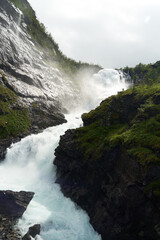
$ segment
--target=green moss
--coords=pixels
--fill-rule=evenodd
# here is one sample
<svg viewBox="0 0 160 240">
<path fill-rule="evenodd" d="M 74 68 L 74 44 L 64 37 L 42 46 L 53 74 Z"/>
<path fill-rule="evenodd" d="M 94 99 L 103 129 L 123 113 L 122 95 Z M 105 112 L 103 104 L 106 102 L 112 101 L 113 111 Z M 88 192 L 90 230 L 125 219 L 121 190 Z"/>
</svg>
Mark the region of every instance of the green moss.
<svg viewBox="0 0 160 240">
<path fill-rule="evenodd" d="M 160 128 L 160 124 L 153 116 L 152 118 L 139 122 L 141 123 L 133 124 L 131 128 L 123 134 L 124 140 L 125 143 L 129 145 L 142 145 L 145 147 L 151 147 L 154 149 L 155 149 L 160 147 L 160 137 L 156 135 L 159 134 Z"/>
<path fill-rule="evenodd" d="M 84 152 L 85 156 L 94 156 L 94 158 L 98 159 L 106 148 L 111 149 L 122 146 L 127 151 L 129 155 L 143 165 L 147 166 L 150 164 L 160 164 L 160 106 L 158 98 L 160 91 L 160 83 L 153 86 L 141 85 L 120 93 L 116 96 L 113 96 L 103 101 L 101 105 L 87 114 L 83 114 L 84 128 L 79 129 L 78 138 L 80 145 Z"/>
<path fill-rule="evenodd" d="M 152 191 L 153 195 L 157 197 L 160 197 L 160 178 L 152 182 L 146 187 L 145 192 L 148 193 L 150 191 Z"/>
<path fill-rule="evenodd" d="M 39 107 L 38 106 L 38 103 L 36 102 L 32 102 L 32 106 L 35 108 Z"/>
<path fill-rule="evenodd" d="M 97 122 L 94 123 L 84 128 L 77 129 L 75 136 L 75 138 L 78 137 L 78 145 L 80 145 L 83 151 L 86 158 L 89 159 L 89 158 L 94 160 L 102 154 L 102 150 L 104 146 L 104 139 L 106 136 L 106 129 L 103 127 L 99 126 Z M 94 148 L 94 152 L 93 150 Z"/>
<path fill-rule="evenodd" d="M 160 149 L 160 122 L 157 121 L 155 117 L 153 117 L 146 120 L 141 121 L 132 125 L 128 130 L 123 131 L 120 135 L 116 136 L 114 140 L 118 142 L 119 138 L 124 147 L 129 150 L 128 151 L 129 155 L 134 157 L 135 158 L 143 165 L 147 165 L 151 163 L 160 163 L 160 159 L 158 153 Z"/>
<path fill-rule="evenodd" d="M 101 118 L 102 116 L 103 120 L 105 115 L 107 116 L 109 108 L 111 102 L 115 96 L 108 98 L 104 101 L 101 103 L 102 104 L 95 109 L 97 110 L 93 110 L 88 113 L 86 113 L 82 115 L 82 119 L 84 122 L 84 123 L 89 121 L 90 123 L 90 119 L 93 123 L 93 121 L 97 121 L 96 120 Z"/>
<path fill-rule="evenodd" d="M 23 106 L 19 104 L 18 96 L 12 91 L 6 87 L 1 84 L 0 85 L 0 138 L 6 138 L 12 136 L 16 136 L 16 135 L 24 132 L 29 128 L 30 124 L 30 120 L 28 110 Z"/>
<path fill-rule="evenodd" d="M 96 160 L 101 157 L 105 148 L 109 148 L 110 149 L 116 146 L 122 141 L 121 137 L 121 133 L 127 128 L 127 125 L 121 124 L 115 124 L 110 127 L 107 128 L 101 125 L 100 121 L 97 121 L 85 127 L 81 128 L 80 128 L 76 131 L 75 138 L 76 140 L 78 137 L 78 142 L 77 146 L 79 146 L 80 145 L 83 151 L 85 158 L 89 159 Z"/>
<path fill-rule="evenodd" d="M 17 99 L 18 98 L 16 94 L 12 91 L 6 87 L 4 87 L 1 83 L 0 86 L 0 100 L 3 100 L 3 102 L 7 102 L 11 104 L 12 103 L 14 103 Z M 1 108 L 1 104 L 0 106 Z"/>
<path fill-rule="evenodd" d="M 0 138 L 6 138 L 11 136 L 15 136 L 21 133 L 22 133 L 28 129 L 30 124 L 28 112 L 26 109 L 22 109 L 24 110 L 16 110 L 10 111 L 10 113 L 6 115 L 0 115 Z"/>
<path fill-rule="evenodd" d="M 130 156 L 134 156 L 136 160 L 137 159 L 138 159 L 140 164 L 145 166 L 151 163 L 159 163 L 160 160 L 159 159 L 155 153 L 154 152 L 154 151 L 148 148 L 136 146 L 137 147 L 134 147 L 128 150 L 128 152 Z"/>
<path fill-rule="evenodd" d="M 112 148 L 123 142 L 123 133 L 124 133 L 127 128 L 128 130 L 128 125 L 126 124 L 116 124 L 112 125 L 110 128 L 109 126 L 108 133 L 106 139 L 107 144 Z"/>
</svg>

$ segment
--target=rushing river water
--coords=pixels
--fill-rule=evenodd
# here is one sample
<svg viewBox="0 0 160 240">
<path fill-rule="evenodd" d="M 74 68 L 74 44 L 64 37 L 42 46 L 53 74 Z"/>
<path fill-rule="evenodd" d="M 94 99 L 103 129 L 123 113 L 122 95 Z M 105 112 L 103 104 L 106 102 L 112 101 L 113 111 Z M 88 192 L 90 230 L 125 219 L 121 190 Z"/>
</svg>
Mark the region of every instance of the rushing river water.
<svg viewBox="0 0 160 240">
<path fill-rule="evenodd" d="M 35 239 L 52 240 L 100 240 L 101 238 L 93 229 L 89 222 L 89 218 L 85 212 L 79 208 L 78 209 L 69 198 L 65 198 L 61 192 L 59 185 L 55 184 L 56 174 L 56 168 L 53 164 L 54 154 L 55 149 L 58 145 L 59 140 L 61 135 L 63 135 L 67 129 L 76 128 L 82 124 L 81 115 L 85 110 L 89 110 L 99 104 L 101 100 L 122 90 L 128 87 L 123 78 L 122 74 L 115 70 L 101 70 L 92 80 L 87 82 L 86 88 L 83 92 L 83 100 L 78 113 L 70 114 L 66 115 L 67 123 L 55 127 L 51 127 L 36 135 L 31 135 L 21 140 L 20 142 L 13 145 L 8 149 L 5 161 L 0 164 L 0 174 L 1 178 L 0 185 L 0 190 L 13 190 L 18 191 L 22 190 L 35 192 L 35 195 L 23 216 L 19 221 L 18 225 L 23 235 L 28 231 L 28 227 L 38 223 L 42 226 L 40 235 Z"/>
</svg>

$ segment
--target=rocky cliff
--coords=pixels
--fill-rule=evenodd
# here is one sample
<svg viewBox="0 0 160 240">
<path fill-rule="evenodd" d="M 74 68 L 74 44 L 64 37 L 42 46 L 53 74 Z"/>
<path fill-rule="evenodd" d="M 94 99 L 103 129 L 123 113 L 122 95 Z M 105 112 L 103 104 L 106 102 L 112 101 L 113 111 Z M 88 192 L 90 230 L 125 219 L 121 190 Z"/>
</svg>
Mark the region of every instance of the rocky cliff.
<svg viewBox="0 0 160 240">
<path fill-rule="evenodd" d="M 56 64 L 48 64 L 44 57 L 44 53 L 42 47 L 41 50 L 33 39 L 32 39 L 27 30 L 28 26 L 27 19 L 25 22 L 25 17 L 23 13 L 17 8 L 7 0 L 2 0 L 0 4 L 0 24 L 1 28 L 0 47 L 0 68 L 4 70 L 7 78 L 10 85 L 14 86 L 15 90 L 19 95 L 28 105 L 34 101 L 40 101 L 45 102 L 46 105 L 50 105 L 55 107 L 59 109 L 62 105 L 62 101 L 70 98 L 74 94 L 72 85 L 70 80 L 67 81 L 60 71 L 54 65 Z"/>
<path fill-rule="evenodd" d="M 122 92 L 103 101 L 99 107 L 89 113 L 82 116 L 84 127 L 74 130 L 68 130 L 65 135 L 61 137 L 60 143 L 56 151 L 56 158 L 54 162 L 57 167 L 57 182 L 59 183 L 64 194 L 69 197 L 89 213 L 91 223 L 94 227 L 102 236 L 102 240 L 136 240 L 146 240 L 159 239 L 160 235 L 160 213 L 159 209 L 160 205 L 160 84 L 150 86 L 142 85 Z"/>
<path fill-rule="evenodd" d="M 6 148 L 12 143 L 31 133 L 36 133 L 47 127 L 57 125 L 65 122 L 63 113 L 66 111 L 67 106 L 63 107 L 63 101 L 68 100 L 72 96 L 73 98 L 73 87 L 70 80 L 66 78 L 59 69 L 53 64 L 49 64 L 44 56 L 45 49 L 41 48 L 28 32 L 29 24 L 33 24 L 32 21 L 36 20 L 36 16 L 28 22 L 28 21 L 24 13 L 17 8 L 10 2 L 6 0 L 2 0 L 0 3 L 0 79 L 0 159 L 4 158 Z M 35 14 L 27 1 L 23 1 L 24 9 L 28 9 L 29 13 Z"/>
<path fill-rule="evenodd" d="M 79 102 L 79 85 L 73 81 L 73 76 L 77 70 L 83 67 L 91 70 L 91 72 L 98 71 L 101 67 L 82 63 L 78 63 L 71 59 L 65 57 L 59 49 L 58 45 L 53 39 L 51 35 L 47 33 L 43 24 L 38 21 L 34 11 L 27 0 L 1 0 L 0 3 L 0 160 L 4 158 L 6 148 L 12 143 L 31 133 L 36 133 L 48 127 L 63 123 L 66 121 L 63 114 L 67 112 L 71 106 L 74 107 Z"/>
<path fill-rule="evenodd" d="M 48 106 L 43 102 L 37 100 L 33 102 L 28 106 L 19 95 L 15 90 L 15 88 L 9 84 L 8 80 L 3 72 L 1 70 L 0 75 L 0 160 L 4 160 L 6 149 L 13 142 L 19 141 L 22 137 L 26 136 L 32 133 L 37 133 L 43 129 L 47 127 L 57 125 L 65 122 L 64 116 L 57 107 L 48 105 Z"/>
<path fill-rule="evenodd" d="M 51 35 L 46 32 L 44 25 L 37 20 L 36 15 L 34 11 L 26 0 L 9 0 L 1 0 L 0 5 L 0 32 L 1 36 L 0 39 L 0 69 L 4 69 L 9 84 L 15 88 L 15 90 L 27 105 L 30 105 L 32 102 L 37 101 L 45 103 L 45 106 L 50 106 L 62 113 L 64 112 L 64 108 L 68 109 L 71 103 L 73 106 L 73 98 L 75 103 L 78 98 L 77 94 L 79 90 L 72 80 L 73 77 L 72 70 L 74 74 L 73 68 L 77 70 L 82 67 L 85 67 L 92 70 L 92 72 L 97 71 L 101 68 L 93 65 L 78 63 L 65 57 L 59 49 L 58 44 L 53 39 Z M 67 66 L 69 68 L 68 73 L 66 70 Z M 42 105 L 41 109 L 43 109 Z"/>
</svg>

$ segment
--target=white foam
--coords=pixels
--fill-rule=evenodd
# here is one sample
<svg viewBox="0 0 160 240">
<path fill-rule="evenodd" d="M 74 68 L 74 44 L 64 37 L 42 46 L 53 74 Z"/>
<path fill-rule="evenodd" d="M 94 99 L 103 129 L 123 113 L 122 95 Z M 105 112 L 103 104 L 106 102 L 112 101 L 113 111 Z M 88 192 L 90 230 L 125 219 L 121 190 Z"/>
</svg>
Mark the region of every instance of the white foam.
<svg viewBox="0 0 160 240">
<path fill-rule="evenodd" d="M 74 204 L 70 199 L 64 197 L 60 190 L 59 186 L 55 182 L 56 169 L 53 163 L 54 155 L 54 151 L 58 144 L 61 135 L 68 129 L 79 127 L 82 123 L 80 116 L 80 113 L 66 115 L 68 122 L 64 124 L 46 129 L 44 132 L 36 135 L 31 135 L 21 140 L 20 142 L 13 145 L 8 150 L 6 158 L 4 162 L 0 164 L 0 174 L 1 178 L 0 185 L 0 189 L 8 189 L 18 191 L 23 190 L 35 192 L 35 196 L 29 205 L 27 210 L 19 221 L 18 225 L 22 233 L 25 234 L 28 230 L 28 228 L 34 224 L 40 223 L 42 227 L 41 234 L 37 239 L 52 240 L 100 240 L 101 238 L 93 229 L 89 223 L 89 219 L 86 213 L 80 209 L 77 209 Z M 93 82 L 89 82 L 87 87 L 92 88 L 91 95 L 89 88 L 87 93 L 84 91 L 85 100 L 83 102 L 83 107 L 88 109 L 98 104 L 100 99 L 113 94 L 122 88 L 126 88 L 124 80 L 120 78 L 119 73 L 115 70 L 103 70 L 94 76 Z M 90 107 L 88 104 L 88 100 L 90 100 Z"/>
</svg>

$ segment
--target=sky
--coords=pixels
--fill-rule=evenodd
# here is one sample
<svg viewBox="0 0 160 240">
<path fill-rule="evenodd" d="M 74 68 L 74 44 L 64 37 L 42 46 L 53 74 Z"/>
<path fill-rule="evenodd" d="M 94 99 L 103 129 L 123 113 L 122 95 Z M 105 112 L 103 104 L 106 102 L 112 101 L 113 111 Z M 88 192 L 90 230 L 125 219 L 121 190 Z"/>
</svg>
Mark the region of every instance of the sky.
<svg viewBox="0 0 160 240">
<path fill-rule="evenodd" d="M 76 60 L 91 63 L 98 64 L 105 68 L 119 68 L 127 66 L 134 66 L 141 62 L 145 64 L 149 63 L 153 63 L 160 60 L 160 0 L 28 0 L 35 11 L 40 22 L 44 23 L 48 32 L 51 33 L 54 39 L 58 44 L 62 52 L 67 56 Z"/>
</svg>

